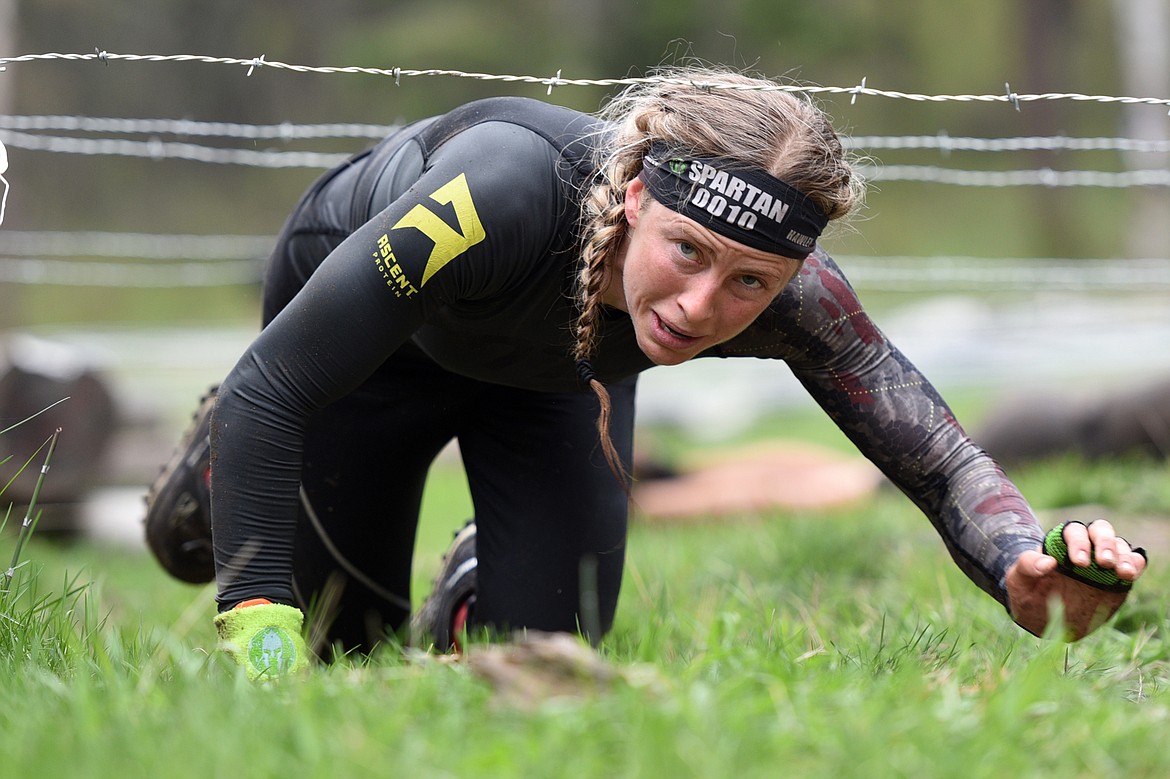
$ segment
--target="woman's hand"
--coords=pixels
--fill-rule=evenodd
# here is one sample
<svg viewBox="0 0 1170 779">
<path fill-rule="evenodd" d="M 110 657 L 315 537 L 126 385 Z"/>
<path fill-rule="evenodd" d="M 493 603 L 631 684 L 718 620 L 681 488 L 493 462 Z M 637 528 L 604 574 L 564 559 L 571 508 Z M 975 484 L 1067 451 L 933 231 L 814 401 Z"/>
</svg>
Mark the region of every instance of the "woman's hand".
<svg viewBox="0 0 1170 779">
<path fill-rule="evenodd" d="M 1062 572 L 1057 558 L 1040 551 L 1023 552 L 1008 571 L 1006 577 L 1009 612 L 1019 625 L 1035 635 L 1042 635 L 1050 622 L 1050 602 L 1057 598 L 1063 606 L 1063 620 L 1068 640 L 1078 640 L 1094 630 L 1110 618 L 1127 598 L 1129 585 L 1138 579 L 1146 567 L 1145 555 L 1116 534 L 1111 523 L 1098 519 L 1087 526 L 1079 522 L 1066 523 L 1060 536 L 1067 547 L 1068 572 Z M 1098 584 L 1087 583 L 1088 578 L 1110 578 L 1110 572 L 1119 580 L 1116 588 L 1104 589 Z M 1099 573 L 1095 576 L 1091 573 L 1094 561 Z"/>
</svg>

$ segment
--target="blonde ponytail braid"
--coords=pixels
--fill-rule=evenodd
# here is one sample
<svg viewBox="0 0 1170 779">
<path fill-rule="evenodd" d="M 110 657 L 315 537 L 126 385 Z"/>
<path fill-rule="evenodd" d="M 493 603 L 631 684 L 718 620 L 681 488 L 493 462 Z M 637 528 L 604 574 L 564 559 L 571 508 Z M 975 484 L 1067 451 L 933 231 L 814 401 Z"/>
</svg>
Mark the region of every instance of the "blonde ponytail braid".
<svg viewBox="0 0 1170 779">
<path fill-rule="evenodd" d="M 573 354 L 580 380 L 591 388 L 600 403 L 597 425 L 602 451 L 611 470 L 622 485 L 628 489 L 630 481 L 609 433 L 609 428 L 612 405 L 608 390 L 597 377 L 590 361 L 597 346 L 602 299 L 611 277 L 610 261 L 617 253 L 626 234 L 624 212 L 624 191 L 608 183 L 601 183 L 591 189 L 583 210 L 587 216 L 585 234 L 589 236 L 581 251 L 582 263 L 579 277 L 577 302 L 579 311 L 576 327 L 576 340 Z"/>
</svg>

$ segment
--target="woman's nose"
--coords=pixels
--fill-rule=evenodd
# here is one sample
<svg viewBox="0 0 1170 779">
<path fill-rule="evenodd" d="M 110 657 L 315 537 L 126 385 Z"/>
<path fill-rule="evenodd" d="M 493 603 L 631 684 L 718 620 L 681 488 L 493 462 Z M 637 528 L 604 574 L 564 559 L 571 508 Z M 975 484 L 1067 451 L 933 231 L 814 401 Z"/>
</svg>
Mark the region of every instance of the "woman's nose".
<svg viewBox="0 0 1170 779">
<path fill-rule="evenodd" d="M 688 279 L 688 283 L 677 298 L 677 303 L 688 322 L 699 323 L 710 319 L 716 311 L 719 288 L 718 279 L 714 278 L 714 274 L 699 274 Z"/>
</svg>

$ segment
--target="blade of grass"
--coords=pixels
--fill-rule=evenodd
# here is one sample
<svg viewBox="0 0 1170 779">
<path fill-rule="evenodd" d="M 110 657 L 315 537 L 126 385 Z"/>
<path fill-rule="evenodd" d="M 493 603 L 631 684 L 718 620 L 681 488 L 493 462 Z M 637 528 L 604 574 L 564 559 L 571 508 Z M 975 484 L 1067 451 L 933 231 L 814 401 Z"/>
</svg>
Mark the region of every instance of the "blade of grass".
<svg viewBox="0 0 1170 779">
<path fill-rule="evenodd" d="M 45 413 L 56 406 L 70 399 L 68 396 L 58 400 L 24 419 L 0 431 L 0 435 L 2 435 L 37 417 Z"/>
<path fill-rule="evenodd" d="M 5 586 L 3 591 L 5 595 L 9 592 L 11 583 L 17 567 L 23 547 L 32 531 L 37 503 L 44 479 L 48 472 L 53 454 L 62 428 L 57 428 L 47 441 L 38 448 L 37 453 L 48 444 L 48 449 L 45 459 L 35 485 L 24 520 L 22 523 L 9 568 L 5 574 Z"/>
</svg>

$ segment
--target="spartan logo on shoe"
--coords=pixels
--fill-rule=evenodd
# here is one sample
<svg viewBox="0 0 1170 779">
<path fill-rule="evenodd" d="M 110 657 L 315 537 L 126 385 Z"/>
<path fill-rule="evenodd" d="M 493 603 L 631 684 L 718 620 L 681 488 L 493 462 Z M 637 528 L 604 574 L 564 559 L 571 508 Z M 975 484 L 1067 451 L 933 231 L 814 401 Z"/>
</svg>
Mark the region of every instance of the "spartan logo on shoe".
<svg viewBox="0 0 1170 779">
<path fill-rule="evenodd" d="M 248 662 L 258 674 L 271 677 L 279 676 L 291 670 L 296 660 L 296 649 L 292 638 L 288 632 L 281 627 L 271 626 L 258 631 L 249 642 L 248 651 Z"/>
<path fill-rule="evenodd" d="M 663 205 L 726 237 L 760 250 L 796 259 L 806 258 L 828 221 L 818 207 L 796 188 L 762 171 L 729 161 L 695 159 L 671 155 L 663 144 L 655 144 L 645 157 L 641 177 L 654 198 Z"/>
<path fill-rule="evenodd" d="M 417 285 L 413 283 L 395 255 L 388 233 L 378 238 L 376 250 L 373 254 L 378 270 L 397 297 L 411 297 L 441 268 L 486 238 L 486 233 L 471 196 L 465 174 L 461 174 L 430 194 L 430 199 L 439 204 L 453 208 L 458 230 L 451 226 L 430 208 L 421 203 L 414 206 L 389 231 L 415 228 L 429 238 L 433 246 Z"/>
</svg>

